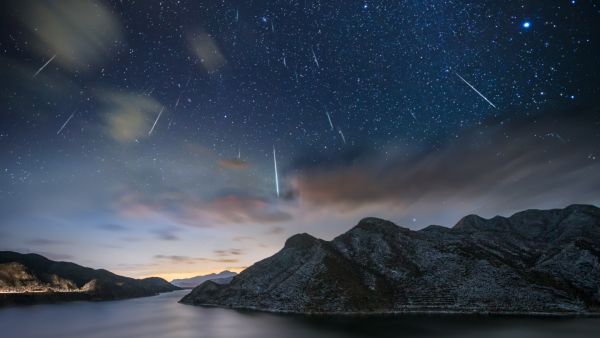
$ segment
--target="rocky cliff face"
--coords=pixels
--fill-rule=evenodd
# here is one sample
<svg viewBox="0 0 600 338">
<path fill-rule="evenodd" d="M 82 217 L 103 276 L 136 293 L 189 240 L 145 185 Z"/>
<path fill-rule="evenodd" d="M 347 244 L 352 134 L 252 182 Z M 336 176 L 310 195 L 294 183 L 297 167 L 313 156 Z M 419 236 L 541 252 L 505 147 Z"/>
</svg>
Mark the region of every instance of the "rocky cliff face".
<svg viewBox="0 0 600 338">
<path fill-rule="evenodd" d="M 153 277 L 140 280 L 117 275 L 105 270 L 97 270 L 66 262 L 56 262 L 35 254 L 23 254 L 7 251 L 0 251 L 0 304 L 52 302 L 70 300 L 98 300 L 119 299 L 154 295 L 159 293 L 180 289 L 163 279 Z"/>
<path fill-rule="evenodd" d="M 430 226 L 419 231 L 411 231 L 384 220 L 373 218 L 362 219 L 354 228 L 331 241 L 320 240 L 307 234 L 296 235 L 288 239 L 283 249 L 276 254 L 253 265 L 238 275 L 227 286 L 205 281 L 180 301 L 185 304 L 208 305 L 278 311 L 309 313 L 370 312 L 421 312 L 425 311 L 523 313 L 544 312 L 565 313 L 600 312 L 600 209 L 594 206 L 575 205 L 559 210 L 527 210 L 507 218 L 497 217 L 488 220 L 474 215 L 466 216 L 452 228 Z"/>
</svg>

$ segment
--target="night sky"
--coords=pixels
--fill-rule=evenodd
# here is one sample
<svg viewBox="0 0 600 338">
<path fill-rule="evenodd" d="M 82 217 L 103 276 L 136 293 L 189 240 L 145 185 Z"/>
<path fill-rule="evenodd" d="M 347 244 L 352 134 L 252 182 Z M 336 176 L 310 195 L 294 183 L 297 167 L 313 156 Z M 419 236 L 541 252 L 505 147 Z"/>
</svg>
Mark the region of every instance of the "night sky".
<svg viewBox="0 0 600 338">
<path fill-rule="evenodd" d="M 246 1 L 14 1 L 2 1 L 0 47 L 1 102 L 0 137 L 0 249 L 32 252 L 137 277 L 156 275 L 171 278 L 230 269 L 237 271 L 279 250 L 288 236 L 304 231 L 328 240 L 345 231 L 365 216 L 379 216 L 416 230 L 431 224 L 451 226 L 466 214 L 507 215 L 523 209 L 564 207 L 573 203 L 600 204 L 600 2 L 591 0 L 521 1 L 356 1 L 326 0 Z"/>
</svg>

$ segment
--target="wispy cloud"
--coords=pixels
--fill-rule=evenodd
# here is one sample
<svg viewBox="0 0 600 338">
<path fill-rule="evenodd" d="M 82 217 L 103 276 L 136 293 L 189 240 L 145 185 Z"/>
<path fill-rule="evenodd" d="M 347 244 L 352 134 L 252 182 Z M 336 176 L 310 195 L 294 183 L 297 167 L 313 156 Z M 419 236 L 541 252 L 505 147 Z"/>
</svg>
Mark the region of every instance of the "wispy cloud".
<svg viewBox="0 0 600 338">
<path fill-rule="evenodd" d="M 292 219 L 292 215 L 281 206 L 262 198 L 241 193 L 229 193 L 209 199 L 201 199 L 182 192 L 172 192 L 164 195 L 156 196 L 150 200 L 146 200 L 143 196 L 136 194 L 124 195 L 117 204 L 122 216 L 143 219 L 150 219 L 158 217 L 164 217 L 186 225 L 202 227 L 208 227 L 220 224 L 235 224 L 254 223 L 258 224 L 287 222 Z"/>
<path fill-rule="evenodd" d="M 250 164 L 246 161 L 239 159 L 223 159 L 218 162 L 220 167 L 228 169 L 235 169 L 239 170 L 248 168 Z"/>
<path fill-rule="evenodd" d="M 113 139 L 119 142 L 130 142 L 147 137 L 154 120 L 163 107 L 158 101 L 151 97 L 136 93 L 125 93 L 110 91 L 101 91 L 98 95 L 99 100 L 105 105 L 105 114 L 106 130 Z"/>
<path fill-rule="evenodd" d="M 235 263 L 239 261 L 238 259 L 228 258 L 220 258 L 212 259 L 214 258 L 195 257 L 176 255 L 155 255 L 154 258 L 161 260 L 166 260 L 176 264 L 193 264 L 201 262 L 206 262 L 229 263 Z"/>
<path fill-rule="evenodd" d="M 552 201 L 561 206 L 579 201 L 584 202 L 598 196 L 600 177 L 600 162 L 591 160 L 589 154 L 595 153 L 595 145 L 590 141 L 596 127 L 589 124 L 584 128 L 585 121 L 592 121 L 595 112 L 589 111 L 579 114 L 568 112 L 554 114 L 528 119 L 516 119 L 501 122 L 497 121 L 460 135 L 459 139 L 436 151 L 409 155 L 403 153 L 381 156 L 370 154 L 357 158 L 350 164 L 332 166 L 322 165 L 306 169 L 291 179 L 295 197 L 315 208 L 326 208 L 343 212 L 353 212 L 358 209 L 379 206 L 383 209 L 401 209 L 424 210 L 436 205 L 451 208 L 453 203 L 463 203 L 470 200 L 472 205 L 485 203 L 491 211 L 516 210 Z"/>
<path fill-rule="evenodd" d="M 28 240 L 24 243 L 26 243 L 30 245 L 42 246 L 46 246 L 59 245 L 67 243 L 66 241 L 59 240 L 55 240 L 43 238 L 33 238 L 35 239 Z"/>
<path fill-rule="evenodd" d="M 40 59 L 40 65 L 53 55 L 56 55 L 56 61 L 63 67 L 81 72 L 89 71 L 94 68 L 89 65 L 96 65 L 111 59 L 116 44 L 123 42 L 121 25 L 118 20 L 102 2 L 89 0 L 35 1 L 24 0 L 15 3 L 18 8 L 19 19 L 22 24 L 31 34 L 33 38 L 30 44 L 43 58 Z"/>
<path fill-rule="evenodd" d="M 199 31 L 191 32 L 188 37 L 189 44 L 191 49 L 198 59 L 203 68 L 209 73 L 215 72 L 217 71 L 226 64 L 226 60 L 217 45 L 213 37 L 209 34 L 201 30 Z"/>
<path fill-rule="evenodd" d="M 122 225 L 113 223 L 104 223 L 106 224 L 101 224 L 97 226 L 100 229 L 108 231 L 112 231 L 119 232 L 126 231 L 129 229 L 128 228 Z"/>
</svg>

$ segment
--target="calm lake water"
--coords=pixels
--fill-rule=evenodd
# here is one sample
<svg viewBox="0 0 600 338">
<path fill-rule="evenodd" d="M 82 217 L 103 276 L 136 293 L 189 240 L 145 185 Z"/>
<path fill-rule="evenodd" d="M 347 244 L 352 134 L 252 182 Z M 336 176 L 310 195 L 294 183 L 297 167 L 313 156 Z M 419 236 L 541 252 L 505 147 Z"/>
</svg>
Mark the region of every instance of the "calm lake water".
<svg viewBox="0 0 600 338">
<path fill-rule="evenodd" d="M 95 337 L 227 337 L 254 337 L 258 338 L 279 337 L 447 337 L 531 337 L 549 338 L 554 337 L 600 337 L 600 318 L 505 318 L 446 316 L 404 316 L 392 318 L 354 318 L 334 317 L 324 318 L 278 315 L 182 305 L 176 302 L 188 291 L 178 291 L 153 297 L 107 302 L 80 302 L 51 305 L 26 306 L 0 309 L 0 337 L 7 338 L 48 337 L 72 338 Z"/>
</svg>

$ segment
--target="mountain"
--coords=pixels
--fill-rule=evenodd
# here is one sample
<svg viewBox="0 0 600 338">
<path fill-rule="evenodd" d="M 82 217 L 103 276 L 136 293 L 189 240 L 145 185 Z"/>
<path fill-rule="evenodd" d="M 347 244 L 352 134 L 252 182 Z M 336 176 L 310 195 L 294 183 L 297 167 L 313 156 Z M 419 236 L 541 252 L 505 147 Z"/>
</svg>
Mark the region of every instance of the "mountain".
<svg viewBox="0 0 600 338">
<path fill-rule="evenodd" d="M 0 251 L 0 305 L 26 303 L 54 302 L 72 300 L 107 300 L 156 295 L 161 292 L 173 291 L 179 288 L 160 278 L 154 277 L 139 280 L 117 275 L 102 269 L 97 270 L 72 263 L 52 261 L 40 255 L 34 254 L 24 254 L 8 251 Z"/>
<path fill-rule="evenodd" d="M 201 276 L 197 276 L 185 279 L 175 279 L 171 281 L 171 284 L 175 285 L 182 288 L 193 288 L 201 284 L 206 281 L 210 280 L 216 283 L 221 284 L 228 284 L 231 280 L 237 273 L 225 270 L 219 273 L 213 273 L 206 275 Z"/>
<path fill-rule="evenodd" d="M 588 205 L 573 205 L 563 209 L 522 211 L 507 218 L 498 216 L 486 219 L 473 215 L 466 216 L 451 228 L 432 225 L 416 232 L 377 218 L 364 218 L 352 229 L 329 242 L 306 234 L 292 235 L 278 253 L 254 264 L 233 278 L 229 285 L 221 285 L 208 281 L 198 286 L 179 302 L 186 304 L 217 306 L 297 313 L 391 313 L 414 312 L 524 313 L 600 313 L 600 208 Z"/>
</svg>

